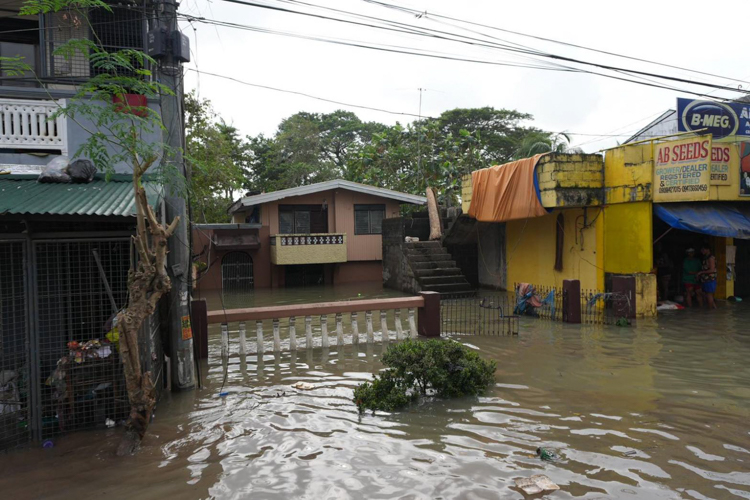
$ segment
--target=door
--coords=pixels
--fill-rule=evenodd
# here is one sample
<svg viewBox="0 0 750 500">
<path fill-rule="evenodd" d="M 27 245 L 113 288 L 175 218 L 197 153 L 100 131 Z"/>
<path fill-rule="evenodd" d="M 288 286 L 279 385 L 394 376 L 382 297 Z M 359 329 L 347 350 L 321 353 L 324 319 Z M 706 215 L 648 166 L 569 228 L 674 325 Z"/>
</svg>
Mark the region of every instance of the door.
<svg viewBox="0 0 750 500">
<path fill-rule="evenodd" d="M 254 285 L 253 262 L 251 257 L 247 252 L 236 251 L 225 254 L 222 260 L 222 294 L 236 294 L 249 293 L 253 291 Z"/>
</svg>

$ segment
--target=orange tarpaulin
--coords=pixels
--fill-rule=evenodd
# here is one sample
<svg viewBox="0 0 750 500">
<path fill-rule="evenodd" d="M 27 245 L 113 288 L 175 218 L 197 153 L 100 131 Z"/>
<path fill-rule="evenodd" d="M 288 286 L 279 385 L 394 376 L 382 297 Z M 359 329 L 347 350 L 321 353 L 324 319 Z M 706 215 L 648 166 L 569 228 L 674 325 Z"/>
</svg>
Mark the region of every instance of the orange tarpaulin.
<svg viewBox="0 0 750 500">
<path fill-rule="evenodd" d="M 502 222 L 512 220 L 543 216 L 548 213 L 541 203 L 534 187 L 535 165 L 543 153 L 532 157 L 472 172 L 472 195 L 468 215 L 482 222 Z"/>
</svg>

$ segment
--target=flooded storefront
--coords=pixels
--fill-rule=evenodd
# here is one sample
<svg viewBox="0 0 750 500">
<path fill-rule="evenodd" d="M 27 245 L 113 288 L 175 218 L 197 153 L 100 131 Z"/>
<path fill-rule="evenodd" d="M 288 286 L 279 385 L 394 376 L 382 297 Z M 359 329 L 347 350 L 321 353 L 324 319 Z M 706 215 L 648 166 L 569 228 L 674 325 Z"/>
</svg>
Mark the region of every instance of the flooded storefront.
<svg viewBox="0 0 750 500">
<path fill-rule="evenodd" d="M 351 399 L 353 387 L 381 369 L 382 344 L 374 344 L 292 352 L 239 355 L 236 337 L 229 342 L 232 353 L 226 366 L 222 361 L 218 328 L 211 330 L 209 359 L 202 365 L 203 385 L 198 391 L 165 395 L 139 455 L 119 460 L 113 454 L 122 430 L 116 429 L 71 434 L 55 440 L 53 449 L 33 448 L 0 455 L 0 490 L 6 498 L 73 498 L 105 495 L 110 498 L 425 498 L 524 498 L 513 480 L 542 472 L 561 487 L 556 498 L 747 498 L 750 494 L 750 388 L 750 338 L 746 326 L 750 318 L 750 306 L 721 302 L 719 311 L 694 310 L 660 314 L 658 320 L 639 320 L 635 328 L 573 325 L 522 317 L 519 336 L 479 336 L 458 338 L 498 362 L 497 383 L 484 397 L 425 402 L 401 413 L 359 416 Z M 329 289 L 298 289 L 273 298 L 276 303 L 331 298 Z M 338 289 L 336 298 L 389 292 L 373 290 Z M 542 461 L 534 455 L 539 446 L 557 451 L 557 461 Z M 313 385 L 311 391 L 291 387 L 299 381 Z M 221 307 L 216 297 L 208 297 L 212 307 Z"/>
</svg>

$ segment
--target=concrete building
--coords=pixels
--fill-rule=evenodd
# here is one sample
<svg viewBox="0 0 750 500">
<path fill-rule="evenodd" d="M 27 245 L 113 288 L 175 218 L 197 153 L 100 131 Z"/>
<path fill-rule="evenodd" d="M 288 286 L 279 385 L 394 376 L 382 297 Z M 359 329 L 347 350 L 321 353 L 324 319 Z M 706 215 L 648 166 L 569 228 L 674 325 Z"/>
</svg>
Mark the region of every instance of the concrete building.
<svg viewBox="0 0 750 500">
<path fill-rule="evenodd" d="M 750 114 L 738 108 L 732 115 L 736 121 L 732 133 L 705 129 L 698 133 L 682 129 L 666 137 L 654 137 L 654 131 L 643 130 L 638 134 L 651 137 L 646 142 L 633 142 L 606 151 L 604 155 L 550 154 L 539 159 L 533 174 L 538 202 L 546 209 L 542 216 L 509 220 L 470 220 L 477 245 L 480 285 L 511 290 L 516 282 L 560 289 L 565 278 L 579 280 L 583 289 L 611 291 L 613 276 L 634 277 L 637 312 L 641 316 L 655 315 L 657 303 L 657 277 L 655 271 L 655 249 L 668 256 L 674 270 L 662 293 L 662 299 L 678 299 L 684 292 L 681 282 L 682 262 L 687 248 L 709 245 L 716 258 L 717 276 L 716 298 L 723 299 L 735 295 L 735 289 L 750 290 L 750 272 L 746 272 L 750 258 L 747 242 L 750 235 L 750 184 L 744 180 L 750 176 L 750 144 L 744 141 L 750 128 L 741 118 Z M 471 176 L 465 176 L 463 192 L 463 210 L 467 214 L 477 193 Z M 710 114 L 707 103 L 699 111 Z M 657 120 L 656 128 L 662 126 L 664 120 Z M 683 107 L 697 105 L 679 103 Z"/>
<path fill-rule="evenodd" d="M 224 290 L 349 283 L 382 280 L 382 220 L 399 216 L 401 204 L 425 205 L 427 199 L 423 197 L 356 183 L 339 179 L 305 186 L 245 197 L 237 201 L 230 209 L 233 219 L 233 224 L 195 225 L 193 233 L 195 254 L 200 255 L 200 290 Z"/>
<path fill-rule="evenodd" d="M 120 422 L 129 412 L 119 352 L 107 344 L 97 349 L 99 356 L 88 359 L 66 373 L 58 369 L 71 356 L 71 345 L 105 344 L 107 320 L 127 303 L 128 272 L 134 255 L 131 238 L 136 224 L 132 179 L 127 163 L 111 164 L 116 173 L 107 180 L 102 172 L 91 182 L 81 184 L 37 183 L 38 174 L 51 160 L 65 156 L 72 158 L 98 127 L 85 117 L 54 116 L 76 93 L 76 86 L 97 73 L 86 57 L 56 55 L 53 51 L 71 39 L 99 39 L 109 50 L 132 49 L 145 51 L 146 32 L 158 21 L 142 4 L 112 4 L 111 11 L 92 9 L 85 12 L 90 24 L 82 20 L 80 10 L 29 16 L 15 15 L 24 3 L 20 0 L 4 3 L 0 47 L 0 56 L 22 56 L 32 71 L 20 75 L 4 71 L 0 83 L 0 324 L 0 450 L 28 442 L 57 436 L 63 433 L 103 425 L 105 418 Z M 158 389 L 164 385 L 162 346 L 159 317 L 156 313 L 144 327 L 141 365 L 152 372 Z M 149 203 L 158 214 L 163 210 L 162 186 L 144 178 Z M 143 135 L 143 141 L 161 143 L 161 129 Z M 155 100 L 147 105 L 158 114 L 161 106 Z M 111 158 L 120 152 L 110 148 Z"/>
</svg>

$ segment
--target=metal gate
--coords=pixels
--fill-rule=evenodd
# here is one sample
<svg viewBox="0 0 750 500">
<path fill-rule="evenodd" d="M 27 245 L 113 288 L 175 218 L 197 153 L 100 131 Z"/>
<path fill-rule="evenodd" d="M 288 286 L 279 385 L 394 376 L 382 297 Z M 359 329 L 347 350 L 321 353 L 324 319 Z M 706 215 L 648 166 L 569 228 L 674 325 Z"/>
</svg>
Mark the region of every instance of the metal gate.
<svg viewBox="0 0 750 500">
<path fill-rule="evenodd" d="M 0 241 L 0 450 L 8 448 L 29 441 L 31 428 L 29 416 L 29 350 L 28 337 L 29 327 L 27 317 L 27 285 L 25 276 L 27 265 L 25 241 Z"/>
<path fill-rule="evenodd" d="M 227 295 L 240 294 L 252 292 L 254 286 L 253 263 L 251 256 L 245 252 L 236 251 L 225 254 L 222 260 L 221 266 L 222 272 L 222 293 Z"/>
</svg>

